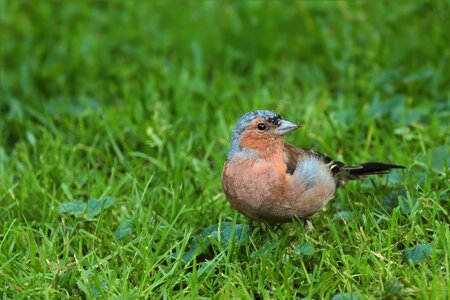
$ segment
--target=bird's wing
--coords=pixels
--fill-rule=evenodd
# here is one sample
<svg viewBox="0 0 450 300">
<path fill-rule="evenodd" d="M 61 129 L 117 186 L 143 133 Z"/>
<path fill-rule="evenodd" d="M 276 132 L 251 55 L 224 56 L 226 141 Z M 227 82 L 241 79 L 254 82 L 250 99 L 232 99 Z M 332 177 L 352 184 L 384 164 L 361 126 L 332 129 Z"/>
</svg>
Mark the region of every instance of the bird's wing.
<svg viewBox="0 0 450 300">
<path fill-rule="evenodd" d="M 284 146 L 285 153 L 284 157 L 287 168 L 287 173 L 292 175 L 295 172 L 299 159 L 303 156 L 307 155 L 315 157 L 323 162 L 329 169 L 333 176 L 337 186 L 340 186 L 349 180 L 355 180 L 363 178 L 368 175 L 381 174 L 387 174 L 393 169 L 403 169 L 406 167 L 399 165 L 376 162 L 368 162 L 353 166 L 345 166 L 343 162 L 336 161 L 325 155 L 310 149 L 300 148 L 287 143 L 285 143 Z"/>
<path fill-rule="evenodd" d="M 339 174 L 340 169 L 345 165 L 341 162 L 338 162 L 329 157 L 325 155 L 310 149 L 303 148 L 297 147 L 288 143 L 284 143 L 285 161 L 287 168 L 287 173 L 293 174 L 297 166 L 298 160 L 299 162 L 300 157 L 307 155 L 315 157 L 325 163 L 330 169 L 333 175 Z"/>
</svg>

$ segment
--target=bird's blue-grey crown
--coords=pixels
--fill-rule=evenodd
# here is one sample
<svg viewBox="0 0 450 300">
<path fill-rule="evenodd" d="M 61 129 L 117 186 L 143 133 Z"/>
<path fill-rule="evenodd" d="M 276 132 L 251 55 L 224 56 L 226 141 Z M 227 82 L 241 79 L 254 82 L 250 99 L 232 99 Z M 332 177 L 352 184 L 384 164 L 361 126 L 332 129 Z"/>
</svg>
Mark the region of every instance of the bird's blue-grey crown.
<svg viewBox="0 0 450 300">
<path fill-rule="evenodd" d="M 235 126 L 232 133 L 231 140 L 231 146 L 227 155 L 228 161 L 233 155 L 242 150 L 240 146 L 240 136 L 245 130 L 250 122 L 258 118 L 263 118 L 275 124 L 281 120 L 282 120 L 282 117 L 276 113 L 272 111 L 266 110 L 256 110 L 245 114 L 240 117 Z"/>
</svg>

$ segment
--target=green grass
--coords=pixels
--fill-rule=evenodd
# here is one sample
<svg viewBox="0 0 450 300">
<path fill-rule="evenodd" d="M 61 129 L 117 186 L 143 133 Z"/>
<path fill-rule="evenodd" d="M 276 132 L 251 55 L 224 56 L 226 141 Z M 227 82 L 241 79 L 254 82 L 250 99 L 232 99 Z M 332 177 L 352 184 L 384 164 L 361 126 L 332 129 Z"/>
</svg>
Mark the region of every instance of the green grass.
<svg viewBox="0 0 450 300">
<path fill-rule="evenodd" d="M 443 299 L 450 298 L 450 207 L 449 196 L 450 94 L 449 1 L 290 2 L 224 1 L 42 1 L 0 0 L 0 42 L 1 73 L 0 98 L 0 290 L 3 298 L 114 298 L 260 298 L 267 299 L 300 298 L 372 299 L 418 298 Z M 331 204 L 313 219 L 315 230 L 307 234 L 300 223 L 286 224 L 276 229 L 257 224 L 249 234 L 246 219 L 231 208 L 221 189 L 220 176 L 233 124 L 241 114 L 254 109 L 272 109 L 294 122 L 304 121 L 305 126 L 288 137 L 289 142 L 314 149 L 350 164 L 373 160 L 404 164 L 407 170 L 342 187 Z M 60 210 L 61 203 L 83 201 L 113 197 L 113 206 L 75 216 Z M 415 263 L 404 258 L 414 252 Z M 431 254 L 415 251 L 422 248 L 431 249 Z"/>
</svg>

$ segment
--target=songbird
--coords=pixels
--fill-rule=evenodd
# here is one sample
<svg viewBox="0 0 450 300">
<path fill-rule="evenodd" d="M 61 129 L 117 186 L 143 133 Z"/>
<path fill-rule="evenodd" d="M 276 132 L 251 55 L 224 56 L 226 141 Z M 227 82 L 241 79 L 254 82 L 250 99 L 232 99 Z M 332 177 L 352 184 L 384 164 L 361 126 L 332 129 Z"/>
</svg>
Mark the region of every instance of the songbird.
<svg viewBox="0 0 450 300">
<path fill-rule="evenodd" d="M 232 133 L 231 144 L 222 174 L 222 183 L 225 194 L 234 208 L 247 217 L 254 220 L 265 221 L 272 224 L 288 222 L 296 218 L 307 219 L 324 207 L 333 197 L 337 188 L 349 180 L 357 180 L 373 174 L 385 174 L 394 169 L 400 169 L 405 167 L 399 165 L 376 162 L 368 162 L 353 166 L 346 166 L 341 162 L 335 161 L 327 156 L 315 151 L 294 146 L 284 141 L 284 136 L 299 127 L 297 124 L 287 121 L 275 112 L 264 110 L 257 110 L 245 114 L 238 120 Z"/>
</svg>

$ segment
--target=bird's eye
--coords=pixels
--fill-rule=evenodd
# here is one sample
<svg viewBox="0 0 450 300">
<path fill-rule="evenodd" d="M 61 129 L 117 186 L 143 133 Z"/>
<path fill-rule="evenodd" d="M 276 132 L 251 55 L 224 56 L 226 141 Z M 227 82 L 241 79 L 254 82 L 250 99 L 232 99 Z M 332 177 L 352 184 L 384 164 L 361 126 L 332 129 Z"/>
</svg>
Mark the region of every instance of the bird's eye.
<svg viewBox="0 0 450 300">
<path fill-rule="evenodd" d="M 267 126 L 263 123 L 259 123 L 257 126 L 258 129 L 262 131 L 266 130 L 267 128 Z"/>
</svg>

